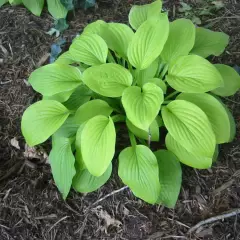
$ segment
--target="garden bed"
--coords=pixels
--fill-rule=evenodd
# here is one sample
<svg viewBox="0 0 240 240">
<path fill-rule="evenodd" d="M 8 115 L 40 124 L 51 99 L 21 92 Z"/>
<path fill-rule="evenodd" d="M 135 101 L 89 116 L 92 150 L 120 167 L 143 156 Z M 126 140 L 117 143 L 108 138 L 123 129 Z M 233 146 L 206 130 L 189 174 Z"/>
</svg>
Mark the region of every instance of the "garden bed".
<svg viewBox="0 0 240 240">
<path fill-rule="evenodd" d="M 22 7 L 13 7 L 5 6 L 0 9 L 0 239 L 47 239 L 65 239 L 160 239 L 240 239 L 240 222 L 239 217 L 235 216 L 222 221 L 217 221 L 200 228 L 190 236 L 188 230 L 200 221 L 233 209 L 240 208 L 240 94 L 224 100 L 231 110 L 237 123 L 237 134 L 235 139 L 232 143 L 221 146 L 218 160 L 210 170 L 194 170 L 184 166 L 183 173 L 183 184 L 178 202 L 174 210 L 158 206 L 151 206 L 134 197 L 130 191 L 125 189 L 95 204 L 97 200 L 114 191 L 123 187 L 117 175 L 98 191 L 84 196 L 72 190 L 66 202 L 63 201 L 53 181 L 50 169 L 43 152 L 48 152 L 48 145 L 37 149 L 39 154 L 33 158 L 29 158 L 29 154 L 36 154 L 25 148 L 25 143 L 20 131 L 20 118 L 25 108 L 40 97 L 33 92 L 27 81 L 29 74 L 38 67 L 47 63 L 51 45 L 58 40 L 46 34 L 52 25 L 52 20 L 48 14 L 44 13 L 41 18 L 35 17 Z M 192 8 L 191 13 L 179 13 L 180 5 L 178 1 L 165 1 L 164 9 L 169 10 L 169 15 L 173 18 L 185 15 L 190 18 L 199 17 L 203 26 L 208 25 L 211 29 L 225 32 L 230 35 L 230 43 L 225 53 L 220 57 L 212 59 L 231 66 L 240 65 L 240 4 L 233 0 L 224 2 L 224 7 L 218 11 L 210 14 L 200 16 L 201 11 L 208 7 L 206 1 L 187 1 Z M 63 33 L 69 44 L 76 34 L 82 30 L 87 23 L 100 19 L 111 21 L 126 22 L 129 9 L 133 3 L 145 3 L 150 1 L 137 1 L 123 0 L 119 1 L 101 0 L 96 7 L 85 12 L 78 10 L 70 21 L 70 28 Z M 121 145 L 125 145 L 124 136 L 120 139 Z"/>
</svg>

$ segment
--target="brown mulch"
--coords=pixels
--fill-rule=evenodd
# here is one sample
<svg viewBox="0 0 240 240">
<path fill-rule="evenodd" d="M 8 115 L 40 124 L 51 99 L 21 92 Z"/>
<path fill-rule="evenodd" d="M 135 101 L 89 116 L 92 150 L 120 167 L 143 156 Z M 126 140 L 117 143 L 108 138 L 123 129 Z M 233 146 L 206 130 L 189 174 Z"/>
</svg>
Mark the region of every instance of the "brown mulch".
<svg viewBox="0 0 240 240">
<path fill-rule="evenodd" d="M 72 190 L 66 202 L 63 201 L 53 181 L 49 165 L 41 159 L 27 159 L 24 155 L 24 141 L 20 131 L 20 119 L 24 109 L 38 98 L 26 81 L 29 75 L 34 69 L 48 61 L 46 57 L 50 50 L 51 44 L 57 40 L 46 34 L 52 25 L 52 20 L 46 12 L 41 18 L 33 16 L 24 8 L 6 6 L 0 9 L 0 240 L 8 239 L 31 240 L 36 239 L 43 240 L 114 239 L 212 239 L 216 240 L 227 239 L 240 239 L 240 222 L 239 217 L 233 217 L 207 225 L 191 236 L 187 234 L 188 229 L 203 219 L 220 214 L 228 210 L 240 207 L 240 94 L 224 100 L 232 111 L 237 123 L 237 135 L 234 142 L 221 146 L 219 159 L 210 170 L 195 170 L 184 166 L 183 184 L 178 203 L 174 209 L 169 209 L 159 206 L 151 206 L 134 197 L 128 189 L 109 197 L 89 210 L 90 205 L 107 194 L 123 186 L 115 173 L 111 180 L 98 191 L 84 196 Z M 216 62 L 221 62 L 232 66 L 236 64 L 240 65 L 240 4 L 233 0 L 226 2 L 225 7 L 213 16 L 203 17 L 203 25 L 211 24 L 211 29 L 222 30 L 230 35 L 231 41 L 227 51 L 220 57 L 212 59 Z M 62 34 L 69 42 L 88 23 L 97 19 L 126 22 L 129 9 L 132 3 L 145 2 L 151 1 L 112 0 L 100 0 L 96 8 L 84 12 L 78 10 L 70 21 L 70 28 Z M 169 10 L 170 17 L 177 13 L 179 1 L 166 1 L 164 7 Z M 195 13 L 203 1 L 189 1 Z M 13 147 L 11 143 L 12 138 L 19 142 L 20 149 Z"/>
</svg>

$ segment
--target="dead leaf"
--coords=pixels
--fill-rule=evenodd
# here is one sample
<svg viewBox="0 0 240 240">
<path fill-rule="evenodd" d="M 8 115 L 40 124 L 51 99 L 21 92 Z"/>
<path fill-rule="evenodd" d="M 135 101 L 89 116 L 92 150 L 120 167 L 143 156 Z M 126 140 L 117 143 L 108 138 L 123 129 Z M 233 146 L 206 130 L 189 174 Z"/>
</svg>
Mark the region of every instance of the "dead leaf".
<svg viewBox="0 0 240 240">
<path fill-rule="evenodd" d="M 16 148 L 20 150 L 20 148 L 18 140 L 17 140 L 15 136 L 14 138 L 10 140 L 11 145 Z"/>
<path fill-rule="evenodd" d="M 224 7 L 225 6 L 223 2 L 224 1 L 213 1 L 212 4 L 214 4 L 216 9 L 218 10 Z"/>
<path fill-rule="evenodd" d="M 179 12 L 185 13 L 191 10 L 193 8 L 191 6 L 183 2 L 180 2 L 180 3 L 182 7 L 181 7 L 177 10 L 179 10 Z"/>
<path fill-rule="evenodd" d="M 95 208 L 94 207 L 93 212 L 102 220 L 104 220 L 104 224 L 103 229 L 105 232 L 106 234 L 107 232 L 107 230 L 109 226 L 113 226 L 119 228 L 122 223 L 123 222 L 119 222 L 121 221 L 114 219 L 116 218 L 113 218 L 109 215 L 107 211 L 102 209 L 102 206 L 99 206 Z"/>
<path fill-rule="evenodd" d="M 48 157 L 47 153 L 43 151 L 39 151 L 34 147 L 29 147 L 26 143 L 25 145 L 25 150 L 23 154 L 24 156 L 25 157 L 30 159 L 34 159 L 32 158 L 43 160 L 47 162 L 45 163 L 49 163 L 48 161 Z"/>
</svg>

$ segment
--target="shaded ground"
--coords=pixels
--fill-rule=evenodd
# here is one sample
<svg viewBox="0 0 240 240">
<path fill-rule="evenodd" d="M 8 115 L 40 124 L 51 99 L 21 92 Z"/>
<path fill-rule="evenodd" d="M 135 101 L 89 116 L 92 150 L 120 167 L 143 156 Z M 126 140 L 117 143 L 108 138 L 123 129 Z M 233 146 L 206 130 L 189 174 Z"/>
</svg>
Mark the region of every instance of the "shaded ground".
<svg viewBox="0 0 240 240">
<path fill-rule="evenodd" d="M 232 99 L 225 99 L 233 113 L 237 123 L 237 135 L 233 143 L 227 144 L 221 147 L 220 156 L 218 161 L 211 170 L 198 171 L 185 167 L 182 191 L 176 208 L 171 210 L 158 206 L 147 205 L 133 196 L 130 191 L 125 190 L 108 198 L 88 210 L 89 206 L 100 198 L 113 191 L 122 187 L 120 180 L 116 176 L 97 192 L 83 196 L 72 191 L 67 201 L 63 201 L 53 182 L 49 166 L 43 159 L 31 159 L 24 157 L 24 141 L 20 132 L 20 118 L 25 108 L 38 98 L 26 82 L 29 75 L 36 67 L 45 63 L 51 45 L 56 39 L 45 34 L 50 28 L 52 20 L 46 14 L 41 18 L 34 17 L 24 8 L 6 7 L 0 8 L 0 240 L 7 239 L 22 239 L 27 240 L 38 239 L 55 240 L 96 239 L 196 239 L 240 239 L 240 222 L 239 217 L 234 217 L 208 225 L 204 228 L 199 228 L 196 235 L 187 235 L 187 230 L 201 220 L 220 214 L 225 211 L 240 207 L 240 107 L 240 94 L 235 95 Z M 240 64 L 240 4 L 233 0 L 226 2 L 224 8 L 207 16 L 200 16 L 203 25 L 210 25 L 212 29 L 224 31 L 230 35 L 231 39 L 230 45 L 222 57 L 213 59 L 215 61 L 231 65 Z M 70 28 L 63 35 L 70 41 L 88 23 L 97 19 L 125 22 L 131 4 L 138 1 L 124 0 L 120 1 L 100 0 L 97 9 L 85 12 L 79 11 L 70 23 Z M 193 8 L 189 17 L 199 16 L 201 10 L 209 6 L 203 1 L 189 1 Z M 180 15 L 178 1 L 166 1 L 165 8 L 169 10 L 170 16 Z M 19 141 L 20 149 L 12 146 L 14 138 Z M 125 144 L 123 139 L 120 144 Z"/>
</svg>

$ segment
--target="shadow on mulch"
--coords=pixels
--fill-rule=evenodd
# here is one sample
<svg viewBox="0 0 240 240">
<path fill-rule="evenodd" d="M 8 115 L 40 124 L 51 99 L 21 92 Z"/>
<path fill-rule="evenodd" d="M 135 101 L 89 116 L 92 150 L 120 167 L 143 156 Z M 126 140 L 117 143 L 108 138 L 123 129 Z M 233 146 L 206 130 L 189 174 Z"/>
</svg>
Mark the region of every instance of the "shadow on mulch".
<svg viewBox="0 0 240 240">
<path fill-rule="evenodd" d="M 84 196 L 73 191 L 71 191 L 68 201 L 64 202 L 54 184 L 48 164 L 39 160 L 27 160 L 24 156 L 24 141 L 20 132 L 20 118 L 26 107 L 36 100 L 38 96 L 28 85 L 26 80 L 31 72 L 40 65 L 44 63 L 44 59 L 50 50 L 51 44 L 56 40 L 45 33 L 51 28 L 52 19 L 46 14 L 39 18 L 32 15 L 24 8 L 6 6 L 0 9 L 0 57 L 4 62 L 0 64 L 0 209 L 0 239 L 19 239 L 29 240 L 36 239 L 57 240 L 94 239 L 208 239 L 240 239 L 240 222 L 237 216 L 207 225 L 203 228 L 198 229 L 194 236 L 187 235 L 188 229 L 201 220 L 220 214 L 227 210 L 240 207 L 240 134 L 240 107 L 240 95 L 236 94 L 233 98 L 224 99 L 232 111 L 237 123 L 237 135 L 233 143 L 222 145 L 219 159 L 210 170 L 199 171 L 184 167 L 183 184 L 179 200 L 175 209 L 167 209 L 161 206 L 151 206 L 134 197 L 129 190 L 124 190 L 99 203 L 89 211 L 89 206 L 100 198 L 113 191 L 123 186 L 114 172 L 115 177 L 99 190 L 95 192 Z M 103 19 L 107 21 L 115 21 L 126 22 L 128 12 L 132 3 L 148 2 L 150 1 L 120 1 L 100 0 L 96 10 L 78 11 L 70 22 L 70 28 L 63 35 L 69 41 L 89 23 L 97 19 Z M 223 56 L 213 59 L 214 61 L 232 65 L 240 63 L 240 27 L 239 23 L 240 9 L 239 5 L 234 0 L 228 2 L 218 16 L 211 16 L 215 20 L 210 21 L 213 29 L 223 31 L 229 34 L 231 38 L 230 45 Z M 170 10 L 171 17 L 178 7 L 178 1 L 166 1 L 165 8 Z M 20 142 L 20 150 L 10 144 L 13 137 Z M 191 0 L 194 9 L 199 6 Z M 120 144 L 125 144 L 123 137 Z"/>
</svg>

